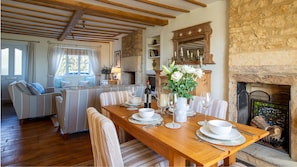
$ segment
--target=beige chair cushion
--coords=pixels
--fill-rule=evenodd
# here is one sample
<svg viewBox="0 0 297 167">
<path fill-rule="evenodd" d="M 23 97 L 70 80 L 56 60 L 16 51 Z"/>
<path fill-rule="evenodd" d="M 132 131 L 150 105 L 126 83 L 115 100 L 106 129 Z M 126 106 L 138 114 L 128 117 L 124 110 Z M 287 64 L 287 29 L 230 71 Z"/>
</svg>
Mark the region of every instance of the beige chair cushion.
<svg viewBox="0 0 297 167">
<path fill-rule="evenodd" d="M 87 115 L 88 119 L 90 136 L 91 140 L 92 148 L 94 159 L 94 166 L 109 166 L 116 167 L 131 166 L 129 167 L 138 166 L 168 166 L 168 161 L 135 139 L 120 145 L 117 136 L 115 127 L 112 121 L 108 118 L 101 114 L 95 109 L 95 108 L 91 107 L 87 109 Z"/>
</svg>

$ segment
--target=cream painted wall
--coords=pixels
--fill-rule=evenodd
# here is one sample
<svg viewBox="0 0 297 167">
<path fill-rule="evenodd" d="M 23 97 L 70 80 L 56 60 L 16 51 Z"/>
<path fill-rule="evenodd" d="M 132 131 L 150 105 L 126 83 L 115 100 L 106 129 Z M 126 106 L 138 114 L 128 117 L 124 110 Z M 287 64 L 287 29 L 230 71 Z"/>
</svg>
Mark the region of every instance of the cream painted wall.
<svg viewBox="0 0 297 167">
<path fill-rule="evenodd" d="M 227 100 L 228 96 L 228 62 L 227 49 L 228 45 L 227 40 L 227 19 L 228 15 L 227 10 L 227 2 L 224 0 L 209 4 L 206 8 L 198 8 L 188 13 L 180 15 L 176 19 L 170 20 L 168 25 L 163 27 L 150 27 L 146 29 L 144 37 L 149 37 L 159 35 L 161 35 L 160 43 L 161 45 L 161 49 L 160 53 L 161 57 L 161 64 L 168 64 L 168 59 L 172 57 L 173 53 L 173 45 L 172 41 L 173 35 L 172 31 L 203 23 L 206 22 L 211 21 L 211 26 L 213 30 L 211 37 L 211 41 L 210 52 L 214 55 L 213 58 L 216 64 L 203 66 L 204 69 L 208 70 L 212 70 L 211 86 L 213 98 L 223 99 Z"/>
<path fill-rule="evenodd" d="M 111 55 L 112 49 L 111 51 L 110 43 L 105 43 L 85 42 L 80 42 L 76 41 L 66 40 L 62 42 L 55 39 L 49 38 L 36 37 L 32 36 L 22 35 L 11 34 L 5 33 L 1 33 L 1 43 L 9 42 L 10 43 L 20 43 L 19 41 L 6 40 L 2 40 L 2 38 L 13 39 L 23 40 L 36 41 L 40 41 L 40 43 L 36 43 L 36 62 L 35 66 L 36 70 L 36 82 L 40 83 L 44 86 L 46 86 L 47 80 L 47 73 L 48 69 L 47 62 L 48 40 L 49 41 L 53 43 L 60 43 L 69 44 L 80 45 L 97 46 L 101 46 L 100 61 L 100 63 L 101 67 L 105 65 L 106 66 L 110 65 L 112 61 Z M 23 42 L 21 43 L 26 43 L 27 42 Z"/>
</svg>

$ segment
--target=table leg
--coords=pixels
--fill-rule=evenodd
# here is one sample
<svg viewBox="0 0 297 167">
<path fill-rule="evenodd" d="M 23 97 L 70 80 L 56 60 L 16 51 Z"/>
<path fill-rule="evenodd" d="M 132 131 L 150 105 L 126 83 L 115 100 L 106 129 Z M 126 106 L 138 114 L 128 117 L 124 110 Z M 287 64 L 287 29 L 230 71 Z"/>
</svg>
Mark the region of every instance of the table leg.
<svg viewBox="0 0 297 167">
<path fill-rule="evenodd" d="M 182 156 L 179 155 L 175 153 L 170 153 L 170 156 L 168 160 L 169 160 L 169 166 L 178 166 L 178 167 L 182 166 L 186 166 L 186 159 Z"/>
<path fill-rule="evenodd" d="M 224 159 L 224 166 L 229 166 L 235 163 L 236 161 L 236 153 L 235 153 L 233 154 L 232 154 L 228 157 Z"/>
</svg>

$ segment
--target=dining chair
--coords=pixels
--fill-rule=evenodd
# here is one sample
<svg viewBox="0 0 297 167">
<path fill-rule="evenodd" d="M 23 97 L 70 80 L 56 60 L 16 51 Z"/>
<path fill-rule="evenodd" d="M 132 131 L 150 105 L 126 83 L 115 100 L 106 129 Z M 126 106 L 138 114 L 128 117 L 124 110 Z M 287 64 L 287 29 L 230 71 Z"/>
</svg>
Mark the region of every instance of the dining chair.
<svg viewBox="0 0 297 167">
<path fill-rule="evenodd" d="M 203 111 L 202 102 L 202 96 L 193 96 L 193 98 L 190 102 L 189 107 L 195 111 L 201 113 L 212 116 L 223 119 L 226 119 L 227 108 L 228 104 L 227 101 L 219 99 L 212 99 L 210 104 L 206 111 L 205 112 Z"/>
<path fill-rule="evenodd" d="M 167 160 L 137 140 L 135 139 L 129 141 L 121 144 L 119 144 L 115 127 L 112 121 L 108 118 L 100 113 L 93 107 L 89 107 L 86 111 L 88 120 L 90 137 L 91 141 L 93 155 L 94 161 L 94 166 L 109 166 L 113 167 L 140 166 L 160 166 L 160 167 L 169 165 Z"/>
<path fill-rule="evenodd" d="M 128 100 L 130 96 L 130 92 L 128 91 L 112 91 L 110 92 L 104 92 L 100 94 L 100 98 L 101 112 L 103 115 L 109 118 L 109 113 L 103 108 L 102 107 L 109 105 L 119 105 L 124 103 Z M 119 135 L 119 139 L 120 143 L 126 142 L 127 141 L 133 138 L 133 137 L 126 132 L 121 128 L 119 128 L 118 135 Z"/>
</svg>

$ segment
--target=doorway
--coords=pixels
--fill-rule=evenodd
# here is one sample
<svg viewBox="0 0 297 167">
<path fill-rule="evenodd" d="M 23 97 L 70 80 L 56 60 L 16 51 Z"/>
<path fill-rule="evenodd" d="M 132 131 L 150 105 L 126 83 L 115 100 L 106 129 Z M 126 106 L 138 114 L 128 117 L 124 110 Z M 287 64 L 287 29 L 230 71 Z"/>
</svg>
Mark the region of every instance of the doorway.
<svg viewBox="0 0 297 167">
<path fill-rule="evenodd" d="M 1 102 L 9 102 L 10 98 L 8 90 L 8 85 L 12 82 L 14 81 L 25 80 L 25 76 L 27 68 L 26 64 L 27 60 L 27 44 L 2 44 L 1 47 L 1 60 L 0 58 L 1 64 Z"/>
</svg>

